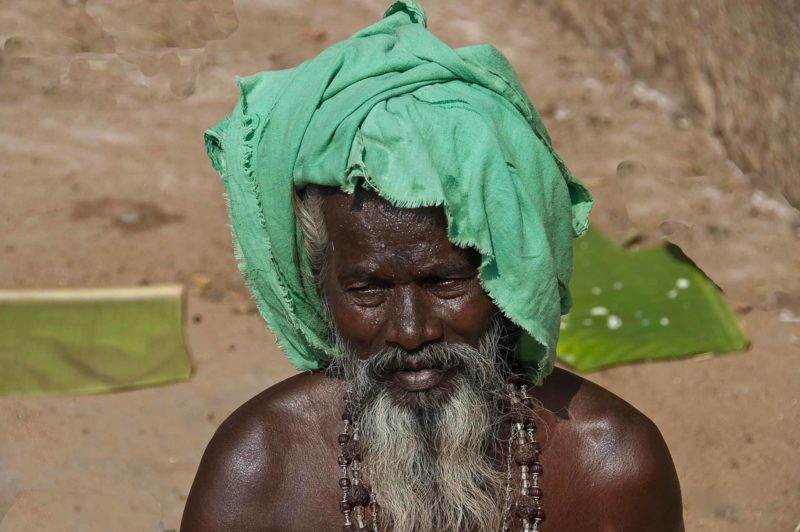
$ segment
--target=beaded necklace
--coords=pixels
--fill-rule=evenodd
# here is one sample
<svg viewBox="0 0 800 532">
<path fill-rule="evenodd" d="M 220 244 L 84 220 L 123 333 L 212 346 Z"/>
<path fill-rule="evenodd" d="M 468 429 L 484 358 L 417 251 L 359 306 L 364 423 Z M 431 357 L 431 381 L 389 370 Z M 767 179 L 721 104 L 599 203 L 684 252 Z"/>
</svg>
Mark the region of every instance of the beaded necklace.
<svg viewBox="0 0 800 532">
<path fill-rule="evenodd" d="M 366 525 L 366 511 L 370 511 L 371 532 L 379 532 L 378 521 L 378 507 L 375 493 L 363 485 L 361 478 L 361 448 L 359 437 L 358 423 L 352 411 L 348 398 L 345 397 L 345 409 L 342 415 L 343 429 L 337 438 L 341 451 L 338 461 L 340 468 L 339 486 L 342 492 L 342 497 L 340 503 L 340 509 L 344 517 L 343 532 L 368 532 Z"/>
<path fill-rule="evenodd" d="M 532 400 L 528 395 L 528 386 L 521 383 L 520 377 L 513 374 L 508 383 L 511 415 L 511 433 L 506 445 L 505 459 L 506 471 L 501 532 L 511 532 L 513 524 L 518 523 L 520 532 L 539 532 L 545 517 L 541 504 L 543 494 L 540 483 L 543 471 L 540 459 L 541 446 L 535 438 L 536 426 Z M 349 398 L 345 396 L 345 408 L 342 416 L 343 428 L 337 439 L 341 450 L 338 460 L 340 471 L 339 485 L 341 492 L 340 508 L 344 519 L 343 532 L 379 532 L 379 506 L 375 492 L 366 486 L 361 479 L 361 448 L 357 416 L 353 412 Z M 516 468 L 519 478 L 520 493 L 514 498 L 513 481 Z"/>
</svg>

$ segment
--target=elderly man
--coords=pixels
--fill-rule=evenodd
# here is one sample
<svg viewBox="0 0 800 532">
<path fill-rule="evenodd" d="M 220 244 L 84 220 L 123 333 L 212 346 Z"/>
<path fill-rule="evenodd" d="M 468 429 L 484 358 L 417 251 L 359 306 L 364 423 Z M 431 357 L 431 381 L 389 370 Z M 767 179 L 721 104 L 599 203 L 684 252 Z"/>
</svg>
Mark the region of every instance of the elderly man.
<svg viewBox="0 0 800 532">
<path fill-rule="evenodd" d="M 234 112 L 207 133 L 208 152 L 227 189 L 236 251 L 246 280 L 281 349 L 303 373 L 271 387 L 242 406 L 221 426 L 205 453 L 185 508 L 183 532 L 226 531 L 651 531 L 682 531 L 680 490 L 670 455 L 658 430 L 645 416 L 611 393 L 553 366 L 560 317 L 570 306 L 571 239 L 585 230 L 592 199 L 551 148 L 549 137 L 507 61 L 489 45 L 452 50 L 425 29 L 425 12 L 411 0 L 393 3 L 384 19 L 294 69 L 262 73 L 240 80 L 241 98 Z"/>
</svg>

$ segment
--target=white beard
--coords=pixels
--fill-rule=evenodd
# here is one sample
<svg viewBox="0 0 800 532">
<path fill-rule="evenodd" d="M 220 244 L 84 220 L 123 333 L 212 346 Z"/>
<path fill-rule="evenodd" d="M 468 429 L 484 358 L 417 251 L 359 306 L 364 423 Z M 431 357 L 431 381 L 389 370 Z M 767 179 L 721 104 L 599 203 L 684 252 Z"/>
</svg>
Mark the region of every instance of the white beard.
<svg viewBox="0 0 800 532">
<path fill-rule="evenodd" d="M 499 411 L 498 404 L 506 390 L 505 378 L 508 373 L 502 352 L 502 324 L 497 320 L 482 339 L 478 349 L 463 345 L 435 344 L 414 353 L 425 355 L 445 367 L 457 366 L 459 370 L 452 380 L 450 393 L 443 399 L 422 399 L 413 407 L 397 401 L 380 375 L 408 354 L 397 348 L 383 350 L 362 362 L 347 353 L 333 361 L 332 370 L 344 376 L 350 384 L 350 396 L 358 414 L 365 480 L 374 491 L 381 509 L 381 529 L 398 532 L 457 531 L 493 531 L 501 528 L 505 473 L 491 458 L 498 442 Z"/>
</svg>

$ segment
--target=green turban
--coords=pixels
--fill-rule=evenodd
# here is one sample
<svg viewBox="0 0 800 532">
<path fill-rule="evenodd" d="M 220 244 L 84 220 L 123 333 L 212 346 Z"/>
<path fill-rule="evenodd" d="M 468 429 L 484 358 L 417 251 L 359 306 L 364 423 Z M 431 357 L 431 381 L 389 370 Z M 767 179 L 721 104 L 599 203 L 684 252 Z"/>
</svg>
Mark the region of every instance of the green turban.
<svg viewBox="0 0 800 532">
<path fill-rule="evenodd" d="M 447 216 L 449 240 L 458 246 L 475 248 L 482 256 L 478 274 L 483 287 L 502 312 L 525 331 L 515 355 L 538 382 L 552 370 L 562 315 L 572 304 L 568 287 L 572 265 L 572 239 L 585 231 L 592 202 L 590 194 L 570 172 L 553 149 L 548 134 L 508 61 L 491 45 L 451 49 L 426 29 L 425 13 L 417 3 L 407 0 L 393 3 L 383 19 L 292 69 L 263 72 L 239 79 L 240 97 L 233 113 L 206 132 L 206 149 L 227 190 L 234 243 L 242 272 L 261 313 L 276 336 L 279 346 L 299 370 L 322 369 L 334 353 L 328 322 L 304 252 L 301 231 L 292 209 L 292 193 L 310 184 L 337 187 L 350 194 L 361 182 L 398 207 L 442 206 Z"/>
</svg>

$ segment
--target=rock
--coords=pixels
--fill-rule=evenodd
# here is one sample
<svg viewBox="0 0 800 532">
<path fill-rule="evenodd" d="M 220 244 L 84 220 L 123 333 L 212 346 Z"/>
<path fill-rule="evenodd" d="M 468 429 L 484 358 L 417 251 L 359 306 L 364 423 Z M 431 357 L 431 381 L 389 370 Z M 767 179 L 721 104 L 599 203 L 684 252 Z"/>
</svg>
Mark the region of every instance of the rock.
<svg viewBox="0 0 800 532">
<path fill-rule="evenodd" d="M 190 278 L 192 283 L 194 287 L 202 291 L 207 290 L 212 284 L 211 278 L 208 275 L 200 273 L 193 273 Z"/>
<path fill-rule="evenodd" d="M 768 306 L 772 313 L 776 315 L 780 322 L 800 322 L 800 295 L 792 294 L 782 291 L 776 291 L 771 294 L 768 299 Z"/>
</svg>

